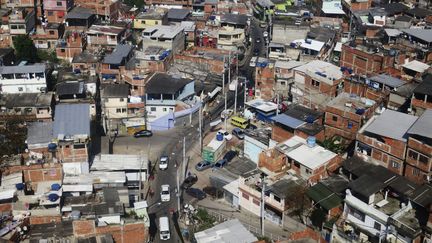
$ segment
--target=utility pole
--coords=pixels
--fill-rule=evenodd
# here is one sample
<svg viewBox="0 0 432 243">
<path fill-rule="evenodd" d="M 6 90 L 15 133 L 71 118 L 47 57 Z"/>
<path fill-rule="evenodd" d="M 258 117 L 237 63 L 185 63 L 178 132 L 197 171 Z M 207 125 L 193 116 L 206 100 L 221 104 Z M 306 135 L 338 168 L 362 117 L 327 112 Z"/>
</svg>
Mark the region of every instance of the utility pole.
<svg viewBox="0 0 432 243">
<path fill-rule="evenodd" d="M 234 108 L 234 114 L 236 114 L 237 108 L 237 98 L 238 88 L 239 80 L 237 75 L 237 78 L 235 86 L 235 93 Z"/>
<path fill-rule="evenodd" d="M 200 105 L 199 110 L 199 136 L 200 150 L 201 155 L 202 153 L 203 146 L 202 137 L 202 105 Z"/>
<path fill-rule="evenodd" d="M 222 75 L 223 73 L 222 77 L 223 75 L 222 80 L 223 78 L 222 83 L 222 94 L 225 94 L 225 54 L 223 57 L 223 71 Z"/>
<path fill-rule="evenodd" d="M 244 99 L 243 108 L 245 111 L 245 105 L 247 101 L 247 80 L 245 76 L 244 83 Z"/>
<path fill-rule="evenodd" d="M 179 174 L 180 168 L 179 166 L 176 171 L 176 175 L 177 189 L 177 203 L 178 211 L 179 213 L 181 209 L 180 206 L 180 180 L 179 176 L 180 178 Z"/>
<path fill-rule="evenodd" d="M 139 170 L 139 190 L 138 201 L 141 201 L 142 199 L 142 179 L 141 170 L 143 162 L 143 153 L 141 149 L 140 154 L 141 159 L 140 157 L 141 162 L 140 165 L 141 163 Z"/>
<path fill-rule="evenodd" d="M 261 194 L 261 235 L 264 236 L 265 232 L 264 228 L 265 214 L 264 206 L 265 200 L 264 201 L 265 195 L 265 176 L 263 172 L 261 175 L 261 183 L 262 187 Z"/>
<path fill-rule="evenodd" d="M 184 173 L 183 176 L 186 176 L 186 154 L 185 145 L 186 137 L 183 137 L 183 160 L 182 173 Z"/>
<path fill-rule="evenodd" d="M 226 116 L 227 104 L 227 95 L 225 92 L 225 104 L 224 111 L 225 115 L 224 115 L 224 126 L 226 132 L 227 126 L 227 117 L 225 117 Z"/>
<path fill-rule="evenodd" d="M 277 95 L 277 106 L 276 115 L 279 115 L 279 101 L 280 103 L 279 98 L 279 93 L 275 94 Z"/>
<path fill-rule="evenodd" d="M 238 78 L 239 72 L 239 61 L 238 50 L 236 53 L 236 75 Z"/>
<path fill-rule="evenodd" d="M 228 68 L 228 72 L 229 70 L 228 75 L 228 82 L 230 85 L 231 81 L 231 50 L 229 53 Z"/>
</svg>

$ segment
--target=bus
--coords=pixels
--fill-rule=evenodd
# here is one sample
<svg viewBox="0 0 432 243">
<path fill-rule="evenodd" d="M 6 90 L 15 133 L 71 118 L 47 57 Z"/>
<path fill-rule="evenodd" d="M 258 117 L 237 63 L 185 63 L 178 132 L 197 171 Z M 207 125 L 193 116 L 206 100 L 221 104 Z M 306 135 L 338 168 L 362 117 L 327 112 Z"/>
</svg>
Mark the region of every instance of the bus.
<svg viewBox="0 0 432 243">
<path fill-rule="evenodd" d="M 248 126 L 249 122 L 244 118 L 237 116 L 233 116 L 231 119 L 231 124 L 234 126 L 244 129 Z"/>
</svg>

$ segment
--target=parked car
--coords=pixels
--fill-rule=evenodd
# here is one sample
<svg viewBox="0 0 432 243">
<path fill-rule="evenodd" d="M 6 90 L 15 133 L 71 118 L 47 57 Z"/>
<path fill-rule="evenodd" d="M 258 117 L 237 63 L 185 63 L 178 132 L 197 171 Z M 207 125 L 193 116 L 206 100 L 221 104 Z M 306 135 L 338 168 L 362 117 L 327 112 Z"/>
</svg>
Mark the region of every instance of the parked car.
<svg viewBox="0 0 432 243">
<path fill-rule="evenodd" d="M 223 159 L 218 161 L 213 165 L 214 170 L 215 169 L 217 169 L 222 168 L 226 165 L 228 161 L 225 159 Z"/>
<path fill-rule="evenodd" d="M 170 186 L 167 184 L 163 184 L 165 185 L 161 185 L 161 201 L 164 202 L 169 202 L 170 200 Z"/>
<path fill-rule="evenodd" d="M 153 132 L 149 130 L 140 130 L 142 131 L 135 132 L 134 135 L 135 138 L 144 137 L 150 137 L 154 134 L 151 133 Z"/>
<path fill-rule="evenodd" d="M 263 32 L 263 37 L 268 37 L 268 32 L 266 31 Z"/>
<path fill-rule="evenodd" d="M 202 171 L 211 167 L 212 167 L 212 163 L 208 161 L 202 161 L 198 163 L 195 167 L 196 170 L 198 171 Z"/>
<path fill-rule="evenodd" d="M 228 151 L 224 156 L 223 159 L 227 161 L 227 163 L 232 161 L 232 160 L 238 153 L 236 151 L 230 150 L 232 151 Z"/>
<path fill-rule="evenodd" d="M 168 164 L 169 160 L 168 156 L 161 156 L 160 159 L 159 164 L 159 168 L 160 170 L 164 170 L 168 169 Z"/>
<path fill-rule="evenodd" d="M 201 200 L 206 198 L 206 193 L 203 191 L 197 188 L 188 188 L 186 191 L 186 193 L 192 197 L 197 198 L 199 200 Z"/>
<path fill-rule="evenodd" d="M 233 110 L 232 109 L 228 109 L 221 112 L 221 119 L 223 120 L 230 117 L 233 113 Z"/>
<path fill-rule="evenodd" d="M 236 136 L 238 139 L 243 140 L 245 137 L 244 131 L 240 128 L 234 128 L 232 131 L 232 135 Z"/>
<path fill-rule="evenodd" d="M 189 188 L 197 182 L 198 178 L 196 174 L 193 174 L 186 177 L 181 186 L 182 189 L 186 189 Z"/>
<path fill-rule="evenodd" d="M 228 141 L 232 139 L 232 134 L 231 134 L 224 130 L 220 130 L 219 129 L 218 134 L 223 134 L 224 138 Z"/>
<path fill-rule="evenodd" d="M 256 43 L 260 43 L 261 41 L 260 37 L 259 39 L 258 37 L 255 41 Z"/>
<path fill-rule="evenodd" d="M 251 123 L 247 125 L 246 129 L 249 129 L 253 130 L 257 129 L 257 126 L 253 124 L 251 124 Z"/>
<path fill-rule="evenodd" d="M 261 51 L 257 48 L 255 49 L 254 50 L 254 54 L 253 52 L 254 56 L 259 56 L 260 52 Z"/>
</svg>

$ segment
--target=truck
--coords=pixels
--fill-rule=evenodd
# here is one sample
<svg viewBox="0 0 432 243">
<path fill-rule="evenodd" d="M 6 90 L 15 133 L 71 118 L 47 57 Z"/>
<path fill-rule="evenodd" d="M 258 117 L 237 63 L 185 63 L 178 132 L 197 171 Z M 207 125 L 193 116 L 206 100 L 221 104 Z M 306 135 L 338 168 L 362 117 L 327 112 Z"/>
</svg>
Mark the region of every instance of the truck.
<svg viewBox="0 0 432 243">
<path fill-rule="evenodd" d="M 202 158 L 205 160 L 213 163 L 217 161 L 222 155 L 225 150 L 226 146 L 226 141 L 224 138 L 220 141 L 215 137 L 214 139 L 210 141 L 208 145 L 203 148 Z"/>
</svg>

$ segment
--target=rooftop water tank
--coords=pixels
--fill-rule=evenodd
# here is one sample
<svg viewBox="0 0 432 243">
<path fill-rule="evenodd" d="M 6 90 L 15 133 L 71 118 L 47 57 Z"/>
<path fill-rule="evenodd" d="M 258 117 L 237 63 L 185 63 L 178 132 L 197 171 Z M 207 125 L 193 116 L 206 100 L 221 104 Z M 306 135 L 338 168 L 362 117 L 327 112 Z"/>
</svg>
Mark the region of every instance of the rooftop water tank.
<svg viewBox="0 0 432 243">
<path fill-rule="evenodd" d="M 312 148 L 315 147 L 316 143 L 316 137 L 312 136 L 309 136 L 307 139 L 307 143 L 308 147 Z"/>
</svg>

